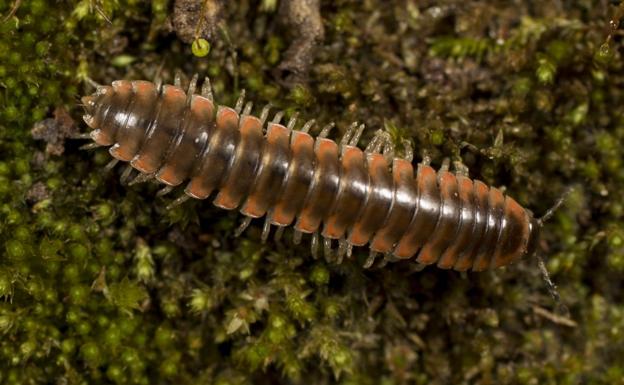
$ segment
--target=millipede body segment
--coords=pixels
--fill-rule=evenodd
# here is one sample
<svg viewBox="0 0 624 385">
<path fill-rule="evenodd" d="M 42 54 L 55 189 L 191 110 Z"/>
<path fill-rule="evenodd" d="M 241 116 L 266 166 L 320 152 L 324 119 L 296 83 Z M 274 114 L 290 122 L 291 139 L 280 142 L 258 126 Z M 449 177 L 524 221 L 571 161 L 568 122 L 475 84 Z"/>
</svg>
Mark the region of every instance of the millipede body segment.
<svg viewBox="0 0 624 385">
<path fill-rule="evenodd" d="M 371 250 L 401 259 L 412 258 L 423 264 L 436 264 L 442 268 L 464 271 L 470 269 L 478 271 L 506 265 L 525 255 L 533 255 L 539 235 L 540 222 L 514 200 L 497 189 L 462 175 L 444 170 L 436 171 L 424 162 L 414 168 L 410 160 L 385 157 L 377 146 L 363 151 L 352 141 L 344 140 L 339 144 L 322 136 L 314 138 L 306 130 L 297 131 L 273 121 L 265 125 L 264 120 L 237 109 L 215 105 L 207 93 L 200 95 L 194 94 L 194 81 L 187 93 L 178 86 L 160 86 L 151 82 L 122 80 L 98 88 L 95 93 L 82 99 L 86 110 L 85 121 L 93 130 L 89 136 L 100 146 L 111 146 L 109 150 L 114 158 L 128 163 L 145 177 L 150 176 L 171 187 L 186 183 L 185 195 L 203 200 L 214 194 L 214 204 L 225 209 L 237 209 L 250 218 L 267 217 L 267 225 L 285 226 L 294 225 L 297 240 L 303 233 L 322 234 L 325 246 L 338 239 L 342 248 L 369 245 Z"/>
</svg>

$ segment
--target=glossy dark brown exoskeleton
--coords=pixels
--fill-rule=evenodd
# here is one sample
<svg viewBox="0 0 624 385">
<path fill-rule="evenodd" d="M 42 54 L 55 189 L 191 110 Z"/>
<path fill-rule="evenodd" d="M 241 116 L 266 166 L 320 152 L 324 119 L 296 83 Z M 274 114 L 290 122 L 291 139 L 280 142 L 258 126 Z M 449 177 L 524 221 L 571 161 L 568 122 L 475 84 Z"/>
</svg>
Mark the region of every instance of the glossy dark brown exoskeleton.
<svg viewBox="0 0 624 385">
<path fill-rule="evenodd" d="M 215 105 L 209 92 L 196 96 L 194 79 L 188 92 L 177 86 L 167 85 L 161 86 L 145 81 L 114 81 L 111 86 L 100 86 L 93 95 L 82 98 L 86 110 L 85 121 L 93 130 L 89 136 L 100 146 L 109 146 L 112 157 L 129 164 L 141 173 L 140 178 L 152 177 L 169 186 L 176 186 L 186 182 L 185 193 L 190 198 L 205 199 L 215 192 L 214 204 L 225 209 L 238 209 L 250 219 L 267 215 L 266 230 L 272 225 L 282 227 L 294 224 L 296 241 L 304 233 L 321 234 L 324 238 L 325 250 L 331 250 L 331 240 L 339 240 L 339 253 L 350 252 L 352 246 L 368 245 L 373 253 L 383 253 L 399 259 L 414 258 L 422 264 L 436 264 L 442 268 L 463 271 L 470 269 L 478 271 L 504 266 L 535 251 L 542 222 L 500 190 L 468 177 L 463 173 L 452 173 L 447 170 L 436 171 L 423 161 L 415 171 L 410 159 L 393 158 L 381 152 L 381 136 L 376 137 L 366 150 L 356 147 L 360 133 L 350 132 L 340 144 L 325 137 L 326 132 L 314 138 L 308 134 L 309 124 L 299 131 L 280 124 L 277 118 L 265 125 L 266 113 L 260 118 L 250 115 L 251 106 L 241 113 L 242 101 L 236 109 Z"/>
</svg>

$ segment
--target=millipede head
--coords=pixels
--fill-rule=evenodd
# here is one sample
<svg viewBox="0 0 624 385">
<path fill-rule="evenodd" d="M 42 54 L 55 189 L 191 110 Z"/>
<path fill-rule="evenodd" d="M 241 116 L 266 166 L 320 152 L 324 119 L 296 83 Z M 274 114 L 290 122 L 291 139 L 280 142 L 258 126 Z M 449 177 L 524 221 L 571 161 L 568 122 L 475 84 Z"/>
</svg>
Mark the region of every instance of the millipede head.
<svg viewBox="0 0 624 385">
<path fill-rule="evenodd" d="M 565 202 L 568 197 L 574 191 L 574 187 L 569 187 L 564 191 L 553 205 L 541 217 L 535 218 L 531 215 L 529 226 L 529 237 L 526 254 L 529 256 L 535 256 L 539 241 L 541 229 L 544 225 L 545 222 L 552 218 L 554 214 Z"/>
<path fill-rule="evenodd" d="M 85 109 L 87 113 L 92 113 L 94 109 L 96 104 L 96 100 L 97 96 L 94 94 L 91 95 L 82 97 L 81 100 L 82 104 Z"/>
<path fill-rule="evenodd" d="M 92 128 L 96 128 L 96 115 L 98 112 L 99 107 L 104 101 L 104 100 L 108 94 L 110 97 L 111 86 L 99 86 L 93 94 L 86 96 L 81 97 L 81 103 L 86 113 L 83 115 L 83 119 L 88 126 Z"/>
<path fill-rule="evenodd" d="M 81 97 L 81 102 L 86 114 L 83 115 L 83 119 L 89 127 L 94 128 L 95 119 L 96 101 L 98 96 L 94 94 L 93 95 Z"/>
</svg>

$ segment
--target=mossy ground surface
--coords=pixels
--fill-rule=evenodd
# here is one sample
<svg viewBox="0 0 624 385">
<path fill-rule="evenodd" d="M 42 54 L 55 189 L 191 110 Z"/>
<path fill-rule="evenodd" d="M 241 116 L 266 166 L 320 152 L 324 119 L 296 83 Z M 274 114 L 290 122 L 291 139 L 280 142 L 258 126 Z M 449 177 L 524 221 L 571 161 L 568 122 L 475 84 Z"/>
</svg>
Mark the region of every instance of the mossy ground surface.
<svg viewBox="0 0 624 385">
<path fill-rule="evenodd" d="M 289 35 L 268 2 L 240 1 L 225 7 L 224 23 L 228 38 L 221 32 L 207 56 L 199 58 L 168 29 L 169 1 L 22 1 L 13 15 L 0 25 L 0 384 L 96 384 L 101 383 L 162 384 L 340 383 L 349 384 L 624 384 L 624 223 L 622 151 L 624 124 L 621 35 L 604 44 L 615 6 L 603 1 L 515 1 L 325 1 L 322 6 L 326 40 L 319 46 L 306 84 L 283 87 L 273 76 L 289 45 Z M 294 247 L 290 241 L 259 243 L 260 222 L 239 238 L 232 237 L 240 216 L 213 208 L 209 202 L 190 202 L 171 210 L 165 208 L 172 198 L 157 198 L 157 185 L 120 186 L 118 170 L 102 171 L 109 158 L 106 150 L 78 151 L 81 141 L 67 140 L 62 155 L 45 154 L 45 143 L 32 139 L 31 127 L 63 106 L 80 122 L 78 96 L 92 92 L 86 77 L 105 84 L 117 79 L 153 79 L 157 74 L 171 82 L 174 70 L 211 75 L 218 101 L 231 106 L 243 87 L 258 106 L 267 102 L 323 124 L 334 120 L 341 132 L 354 120 L 367 123 L 365 143 L 376 129 L 386 126 L 396 136 L 411 139 L 420 157 L 425 150 L 439 166 L 443 158 L 462 159 L 470 168 L 470 175 L 505 190 L 533 212 L 543 213 L 568 186 L 576 187 L 566 204 L 545 227 L 540 248 L 574 323 L 558 319 L 534 259 L 491 272 L 462 274 L 431 267 L 417 273 L 412 262 L 393 263 L 382 269 L 363 270 L 364 250 L 340 265 L 312 259 L 306 246 Z M 0 14 L 9 16 L 14 2 L 0 0 Z"/>
</svg>

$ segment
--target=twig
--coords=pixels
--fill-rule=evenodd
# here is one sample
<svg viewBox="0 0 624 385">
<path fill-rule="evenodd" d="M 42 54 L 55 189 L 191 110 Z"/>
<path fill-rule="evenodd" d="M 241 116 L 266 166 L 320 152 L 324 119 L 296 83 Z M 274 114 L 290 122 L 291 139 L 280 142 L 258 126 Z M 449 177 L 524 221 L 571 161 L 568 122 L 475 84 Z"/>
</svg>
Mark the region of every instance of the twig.
<svg viewBox="0 0 624 385">
<path fill-rule="evenodd" d="M 534 313 L 538 315 L 551 321 L 556 324 L 574 328 L 578 326 L 577 322 L 567 317 L 561 316 L 551 312 L 539 306 L 535 305 L 534 304 L 533 309 Z"/>
</svg>

